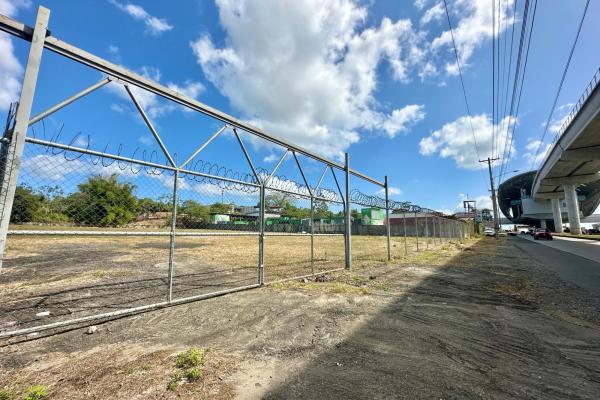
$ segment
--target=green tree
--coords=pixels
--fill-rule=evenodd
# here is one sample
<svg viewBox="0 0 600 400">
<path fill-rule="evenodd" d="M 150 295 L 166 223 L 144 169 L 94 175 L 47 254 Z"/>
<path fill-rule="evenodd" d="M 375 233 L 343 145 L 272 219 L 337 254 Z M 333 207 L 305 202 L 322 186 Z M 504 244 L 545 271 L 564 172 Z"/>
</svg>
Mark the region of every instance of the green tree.
<svg viewBox="0 0 600 400">
<path fill-rule="evenodd" d="M 178 212 L 183 215 L 190 220 L 200 221 L 206 223 L 210 222 L 210 212 L 208 207 L 197 202 L 193 200 L 185 200 L 181 205 Z"/>
<path fill-rule="evenodd" d="M 67 198 L 67 209 L 70 216 L 77 222 L 89 225 L 98 226 L 122 226 L 134 220 L 135 219 L 138 202 L 133 193 L 135 186 L 129 183 L 120 183 L 117 178 L 116 173 L 108 177 L 97 176 L 89 178 L 87 182 L 78 185 L 78 192 L 74 193 Z"/>
<path fill-rule="evenodd" d="M 318 201 L 315 203 L 314 214 L 315 218 L 324 219 L 326 219 L 333 218 L 334 214 L 333 212 L 329 210 L 327 203 L 323 201 Z"/>
<path fill-rule="evenodd" d="M 210 212 L 213 213 L 224 214 L 228 214 L 231 208 L 232 207 L 228 204 L 218 202 L 213 204 L 210 207 Z"/>
<path fill-rule="evenodd" d="M 166 198 L 162 198 L 158 200 L 156 200 L 149 198 L 143 198 L 138 200 L 138 204 L 137 206 L 138 212 L 143 213 L 167 212 L 171 211 L 171 205 Z"/>
<path fill-rule="evenodd" d="M 16 223 L 31 222 L 35 220 L 35 218 L 43 208 L 45 200 L 44 196 L 34 192 L 32 188 L 24 186 L 16 186 L 11 217 L 11 222 Z"/>
</svg>

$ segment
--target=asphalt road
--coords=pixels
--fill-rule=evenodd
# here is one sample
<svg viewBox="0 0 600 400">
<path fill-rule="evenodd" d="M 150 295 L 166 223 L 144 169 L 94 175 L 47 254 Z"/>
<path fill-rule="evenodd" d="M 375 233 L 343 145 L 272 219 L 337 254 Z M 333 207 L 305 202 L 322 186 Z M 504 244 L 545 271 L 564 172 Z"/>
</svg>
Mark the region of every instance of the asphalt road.
<svg viewBox="0 0 600 400">
<path fill-rule="evenodd" d="M 515 244 L 533 258 L 545 265 L 549 269 L 554 271 L 563 279 L 600 294 L 600 242 L 567 238 L 561 238 L 555 237 L 553 241 L 540 240 L 535 241 L 530 237 L 521 235 L 511 240 L 515 240 Z"/>
</svg>

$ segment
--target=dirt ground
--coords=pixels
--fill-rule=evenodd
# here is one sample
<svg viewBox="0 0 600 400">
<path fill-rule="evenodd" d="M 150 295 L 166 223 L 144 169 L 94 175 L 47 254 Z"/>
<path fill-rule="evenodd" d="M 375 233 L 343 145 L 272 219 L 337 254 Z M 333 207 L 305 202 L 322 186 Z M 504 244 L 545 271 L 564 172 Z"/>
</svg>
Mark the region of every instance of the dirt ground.
<svg viewBox="0 0 600 400">
<path fill-rule="evenodd" d="M 500 242 L 488 238 L 464 243 L 446 243 L 439 249 L 410 254 L 389 264 L 370 259 L 367 251 L 350 272 L 333 273 L 318 282 L 296 280 L 99 324 L 94 334 L 88 334 L 88 328 L 71 329 L 50 337 L 14 338 L 0 346 L 0 393 L 21 398 L 31 385 L 44 385 L 49 399 L 258 398 L 346 398 L 350 399 L 425 398 L 447 399 L 480 398 L 600 399 L 600 301 L 596 295 L 564 282 L 529 258 L 509 239 Z M 207 351 L 201 379 L 191 382 L 177 376 L 176 354 L 191 348 L 201 348 Z M 0 287 L 18 299 L 33 297 L 38 289 L 24 277 L 20 284 L 2 281 Z M 66 264 L 62 282 L 73 286 L 68 274 L 81 275 L 81 271 L 70 270 L 74 260 Z M 14 264 L 12 276 L 27 275 Z M 108 265 L 131 272 L 113 260 Z M 401 253 L 402 242 L 395 242 L 395 253 Z M 84 286 L 102 277 L 90 276 Z M 41 245 L 34 248 L 36 254 L 44 253 Z M 167 388 L 176 376 L 177 387 Z M 380 243 L 363 244 L 367 249 Z M 19 250 L 16 242 L 10 251 Z M 100 260 L 97 270 L 104 271 Z M 126 252 L 118 257 L 132 257 Z"/>
</svg>

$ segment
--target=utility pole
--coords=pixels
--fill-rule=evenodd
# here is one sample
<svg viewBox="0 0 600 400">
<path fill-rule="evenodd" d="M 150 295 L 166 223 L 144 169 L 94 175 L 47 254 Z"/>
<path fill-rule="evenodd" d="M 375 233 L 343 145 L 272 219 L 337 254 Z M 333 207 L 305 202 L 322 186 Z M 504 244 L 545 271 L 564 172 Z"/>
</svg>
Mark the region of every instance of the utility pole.
<svg viewBox="0 0 600 400">
<path fill-rule="evenodd" d="M 491 165 L 493 161 L 499 160 L 499 158 L 491 158 L 489 157 L 485 160 L 479 160 L 479 163 L 484 162 L 488 164 L 488 168 L 489 174 L 493 205 L 494 221 L 495 236 L 498 240 L 499 226 L 499 219 L 497 207 L 496 193 L 494 183 Z"/>
</svg>

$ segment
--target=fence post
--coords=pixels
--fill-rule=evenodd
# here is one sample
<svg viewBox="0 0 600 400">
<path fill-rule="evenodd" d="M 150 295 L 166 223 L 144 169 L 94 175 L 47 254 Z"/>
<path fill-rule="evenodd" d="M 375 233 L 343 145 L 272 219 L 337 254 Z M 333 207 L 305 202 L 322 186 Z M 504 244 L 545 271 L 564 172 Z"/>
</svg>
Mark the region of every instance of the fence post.
<svg viewBox="0 0 600 400">
<path fill-rule="evenodd" d="M 415 211 L 415 223 L 416 241 L 416 250 L 418 253 L 419 249 L 419 240 L 418 242 L 419 237 L 418 222 L 417 215 L 417 211 Z"/>
<path fill-rule="evenodd" d="M 405 255 L 409 254 L 408 253 L 407 239 L 406 222 L 406 214 L 403 210 L 403 225 L 404 235 L 404 239 Z"/>
<path fill-rule="evenodd" d="M 351 221 L 350 198 L 350 175 L 349 158 L 349 154 L 345 152 L 345 206 L 346 210 L 345 216 L 346 232 L 345 238 L 346 242 L 345 249 L 345 268 L 350 270 L 352 261 L 351 258 Z"/>
<path fill-rule="evenodd" d="M 310 254 L 311 264 L 311 274 L 314 274 L 314 198 L 311 193 L 310 201 L 310 205 L 311 209 L 310 214 L 310 246 L 311 250 Z"/>
<path fill-rule="evenodd" d="M 432 243 L 435 247 L 435 242 L 436 232 L 435 223 L 436 217 L 437 216 L 433 215 L 432 222 L 432 227 L 433 231 L 432 234 Z"/>
<path fill-rule="evenodd" d="M 258 272 L 258 285 L 264 285 L 264 248 L 265 226 L 265 186 L 264 182 L 260 185 L 259 210 L 259 249 Z"/>
<path fill-rule="evenodd" d="M 175 235 L 177 216 L 178 190 L 178 183 L 179 171 L 177 168 L 174 172 L 174 181 L 173 186 L 171 226 L 170 239 L 169 253 L 168 274 L 168 288 L 167 301 L 171 302 L 172 298 L 173 278 L 173 271 L 174 267 L 173 265 L 175 245 Z"/>
<path fill-rule="evenodd" d="M 5 162 L 0 179 L 0 206 L 2 207 L 0 219 L 0 271 L 1 271 L 4 252 L 18 176 L 24 150 L 26 133 L 28 128 L 42 54 L 46 36 L 50 10 L 39 5 L 34 30 L 32 36 L 23 83 L 15 117 L 13 130 L 10 136 L 10 142 L 1 146 L 7 146 Z"/>
<path fill-rule="evenodd" d="M 389 208 L 388 185 L 388 179 L 386 174 L 384 181 L 385 187 L 385 203 L 386 207 L 387 235 L 387 249 L 388 261 L 390 261 L 392 257 L 391 256 L 391 227 L 389 213 Z"/>
<path fill-rule="evenodd" d="M 429 237 L 428 220 L 428 215 L 427 217 L 428 211 L 426 211 L 425 216 L 425 231 L 426 245 L 426 249 L 428 249 L 429 241 Z"/>
</svg>

